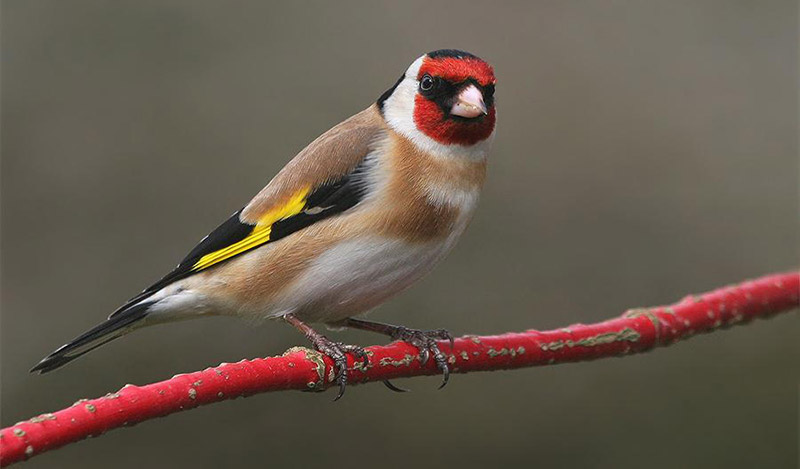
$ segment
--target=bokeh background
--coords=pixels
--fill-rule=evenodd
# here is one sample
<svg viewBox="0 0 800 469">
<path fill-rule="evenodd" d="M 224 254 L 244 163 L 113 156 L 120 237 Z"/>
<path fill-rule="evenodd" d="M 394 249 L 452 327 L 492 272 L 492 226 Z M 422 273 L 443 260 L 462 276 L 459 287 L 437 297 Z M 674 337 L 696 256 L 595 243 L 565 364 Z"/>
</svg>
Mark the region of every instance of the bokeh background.
<svg viewBox="0 0 800 469">
<path fill-rule="evenodd" d="M 207 232 L 250 199 L 297 151 L 326 129 L 373 102 L 418 55 L 437 48 L 462 48 L 482 56 L 497 68 L 499 124 L 486 190 L 473 224 L 451 256 L 425 280 L 375 313 L 374 318 L 419 327 L 449 327 L 453 332 L 485 334 L 603 320 L 630 307 L 663 304 L 695 292 L 798 265 L 797 8 L 796 1 L 688 1 L 348 2 L 3 0 L 2 5 L 2 426 L 134 383 L 143 384 L 222 362 L 278 354 L 305 339 L 279 322 L 255 328 L 234 319 L 210 319 L 151 328 L 112 343 L 55 373 L 37 377 L 26 373 L 43 355 L 101 320 L 121 302 L 164 274 Z M 455 376 L 446 390 L 437 392 L 438 377 L 399 381 L 414 392 L 398 396 L 377 385 L 351 387 L 343 400 L 332 404 L 333 394 L 285 392 L 223 403 L 120 430 L 34 458 L 25 467 L 316 467 L 339 463 L 357 467 L 442 467 L 794 467 L 797 459 L 797 321 L 788 315 L 707 336 L 641 356 L 548 368 Z M 382 339 L 366 333 L 344 332 L 340 339 L 369 345 Z"/>
</svg>

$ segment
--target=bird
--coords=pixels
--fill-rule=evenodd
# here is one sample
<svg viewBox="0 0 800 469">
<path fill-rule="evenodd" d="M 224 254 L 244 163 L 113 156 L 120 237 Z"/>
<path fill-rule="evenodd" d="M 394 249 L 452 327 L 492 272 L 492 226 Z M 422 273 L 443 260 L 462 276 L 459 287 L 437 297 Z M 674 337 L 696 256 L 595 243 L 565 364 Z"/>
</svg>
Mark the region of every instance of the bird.
<svg viewBox="0 0 800 469">
<path fill-rule="evenodd" d="M 448 362 L 437 341 L 454 340 L 446 329 L 421 330 L 371 321 L 362 317 L 424 276 L 452 249 L 473 216 L 486 175 L 488 153 L 495 135 L 495 75 L 492 66 L 477 56 L 461 50 L 443 49 L 420 55 L 382 95 L 368 107 L 331 128 L 302 150 L 248 203 L 201 240 L 171 272 L 123 304 L 103 322 L 46 356 L 30 372 L 47 373 L 110 341 L 146 326 L 215 315 L 237 317 L 259 321 L 276 318 L 293 326 L 306 336 L 313 347 L 333 360 L 339 400 L 347 383 L 347 353 L 367 364 L 370 358 L 362 347 L 335 342 L 311 327 L 315 322 L 336 328 L 355 328 L 380 333 L 416 346 L 423 364 L 432 356 L 443 376 L 442 388 L 449 380 Z"/>
</svg>

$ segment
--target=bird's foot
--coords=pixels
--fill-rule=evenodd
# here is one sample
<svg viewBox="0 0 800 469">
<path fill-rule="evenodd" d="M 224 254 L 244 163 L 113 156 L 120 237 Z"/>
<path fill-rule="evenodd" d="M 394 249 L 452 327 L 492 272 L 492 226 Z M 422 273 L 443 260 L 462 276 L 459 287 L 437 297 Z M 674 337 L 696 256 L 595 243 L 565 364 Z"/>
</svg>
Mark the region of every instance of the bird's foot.
<svg viewBox="0 0 800 469">
<path fill-rule="evenodd" d="M 348 376 L 346 354 L 350 352 L 356 359 L 361 360 L 365 369 L 369 364 L 369 357 L 366 351 L 363 347 L 335 342 L 318 333 L 315 337 L 310 337 L 313 347 L 318 351 L 330 357 L 334 362 L 334 380 L 339 387 L 339 391 L 334 401 L 340 399 L 343 395 L 346 388 Z"/>
<path fill-rule="evenodd" d="M 334 362 L 334 376 L 333 380 L 338 384 L 339 391 L 334 401 L 340 399 L 344 394 L 347 383 L 347 353 L 352 354 L 357 360 L 361 360 L 363 365 L 363 369 L 367 368 L 369 364 L 369 356 L 365 349 L 361 347 L 332 341 L 312 328 L 292 314 L 288 314 L 281 317 L 286 321 L 295 327 L 305 335 L 317 351 L 330 357 Z"/>
<path fill-rule="evenodd" d="M 450 371 L 447 361 L 447 357 L 440 349 L 436 340 L 446 340 L 450 342 L 451 350 L 454 345 L 454 340 L 451 334 L 445 329 L 425 330 L 410 329 L 402 326 L 393 326 L 396 328 L 390 332 L 390 337 L 395 340 L 401 340 L 415 346 L 419 351 L 420 360 L 423 365 L 426 364 L 432 355 L 438 368 L 442 372 L 443 378 L 442 384 L 438 387 L 441 389 L 448 383 Z"/>
</svg>

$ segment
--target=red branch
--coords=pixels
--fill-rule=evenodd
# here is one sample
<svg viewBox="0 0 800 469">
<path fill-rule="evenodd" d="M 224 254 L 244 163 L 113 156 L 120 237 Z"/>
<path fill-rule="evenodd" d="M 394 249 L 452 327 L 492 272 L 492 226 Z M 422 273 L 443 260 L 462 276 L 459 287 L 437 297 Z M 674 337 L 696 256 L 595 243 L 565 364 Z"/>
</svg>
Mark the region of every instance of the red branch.
<svg viewBox="0 0 800 469">
<path fill-rule="evenodd" d="M 703 333 L 794 309 L 800 304 L 800 273 L 793 272 L 767 276 L 700 295 L 689 296 L 670 306 L 631 309 L 620 317 L 591 325 L 578 324 L 551 331 L 530 331 L 482 337 L 468 336 L 457 339 L 453 351 L 445 342 L 441 345 L 449 354 L 452 370 L 458 373 L 528 367 L 595 359 L 643 352 Z M 0 431 L 0 464 L 4 466 L 91 436 L 97 436 L 109 430 L 207 404 L 268 391 L 290 390 L 323 390 L 331 385 L 332 361 L 318 352 L 298 347 L 289 350 L 281 356 L 220 365 L 197 372 L 178 375 L 168 380 L 140 387 L 129 384 L 117 392 L 92 400 L 82 399 L 66 409 L 32 418 Z M 350 360 L 352 384 L 439 373 L 432 359 L 423 367 L 415 347 L 396 341 L 388 346 L 370 346 L 371 363 L 366 369 Z"/>
</svg>

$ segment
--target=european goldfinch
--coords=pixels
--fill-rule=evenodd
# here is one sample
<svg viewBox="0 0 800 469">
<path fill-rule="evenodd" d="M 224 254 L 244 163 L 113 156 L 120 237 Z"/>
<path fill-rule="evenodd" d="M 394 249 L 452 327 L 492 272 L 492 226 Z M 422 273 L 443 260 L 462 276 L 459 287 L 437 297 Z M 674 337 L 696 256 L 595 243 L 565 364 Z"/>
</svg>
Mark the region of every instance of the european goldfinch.
<svg viewBox="0 0 800 469">
<path fill-rule="evenodd" d="M 283 319 L 304 333 L 316 349 L 334 359 L 340 398 L 347 381 L 346 352 L 368 361 L 363 348 L 334 342 L 313 330 L 308 323 L 365 329 L 409 342 L 419 348 L 422 362 L 432 355 L 447 380 L 448 365 L 435 340 L 452 338 L 445 330 L 423 331 L 352 318 L 375 308 L 425 275 L 451 250 L 472 217 L 486 173 L 487 156 L 495 131 L 495 77 L 492 67 L 476 56 L 459 50 L 438 50 L 419 57 L 375 103 L 326 132 L 301 151 L 245 206 L 208 235 L 170 273 L 116 310 L 107 320 L 50 354 L 31 370 L 43 373 L 57 368 L 99 346 L 139 328 L 155 324 L 211 315 L 227 315 L 255 319 Z"/>
</svg>

